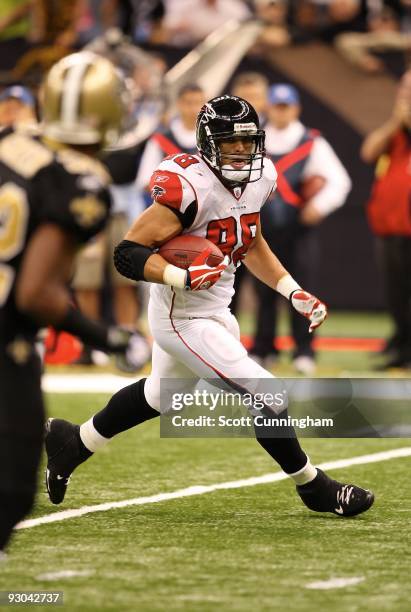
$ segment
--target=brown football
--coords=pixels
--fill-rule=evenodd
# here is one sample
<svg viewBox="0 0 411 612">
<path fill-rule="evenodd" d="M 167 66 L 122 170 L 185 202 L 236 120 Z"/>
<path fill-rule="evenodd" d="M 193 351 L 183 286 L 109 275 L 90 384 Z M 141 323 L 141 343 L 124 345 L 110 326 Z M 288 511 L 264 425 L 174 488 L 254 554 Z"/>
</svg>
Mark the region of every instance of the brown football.
<svg viewBox="0 0 411 612">
<path fill-rule="evenodd" d="M 159 250 L 159 254 L 167 261 L 182 269 L 187 269 L 196 257 L 206 249 L 211 248 L 212 250 L 206 262 L 209 266 L 214 267 L 221 263 L 224 257 L 220 249 L 213 243 L 207 239 L 193 235 L 180 235 L 163 244 Z"/>
<path fill-rule="evenodd" d="M 318 175 L 314 175 L 303 179 L 300 190 L 300 194 L 304 202 L 305 202 L 313 198 L 324 186 L 327 180 L 323 177 Z"/>
</svg>

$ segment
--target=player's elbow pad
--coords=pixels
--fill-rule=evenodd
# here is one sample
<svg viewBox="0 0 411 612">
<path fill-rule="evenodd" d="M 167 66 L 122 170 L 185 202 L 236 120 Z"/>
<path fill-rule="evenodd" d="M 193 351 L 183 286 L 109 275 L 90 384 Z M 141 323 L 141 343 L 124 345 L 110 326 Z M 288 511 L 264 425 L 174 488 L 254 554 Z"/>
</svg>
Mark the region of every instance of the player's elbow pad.
<svg viewBox="0 0 411 612">
<path fill-rule="evenodd" d="M 146 261 L 153 253 L 152 249 L 143 245 L 128 240 L 124 240 L 116 246 L 114 252 L 114 263 L 117 270 L 120 274 L 135 281 L 144 280 L 144 269 Z"/>
</svg>

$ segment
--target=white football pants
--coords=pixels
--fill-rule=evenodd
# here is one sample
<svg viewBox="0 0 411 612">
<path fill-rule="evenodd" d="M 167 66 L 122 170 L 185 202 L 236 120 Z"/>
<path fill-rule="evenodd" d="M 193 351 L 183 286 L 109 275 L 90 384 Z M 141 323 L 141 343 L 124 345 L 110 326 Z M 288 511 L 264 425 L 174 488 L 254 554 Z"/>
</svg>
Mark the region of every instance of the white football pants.
<svg viewBox="0 0 411 612">
<path fill-rule="evenodd" d="M 209 318 L 174 319 L 162 310 L 155 308 L 150 301 L 148 311 L 149 323 L 154 340 L 152 359 L 152 371 L 145 384 L 145 394 L 148 404 L 153 408 L 160 411 L 160 379 L 177 379 L 173 387 L 174 392 L 191 394 L 200 379 L 215 379 L 215 385 L 227 390 L 227 381 L 241 381 L 242 388 L 253 394 L 263 381 L 260 379 L 274 379 L 273 375 L 250 358 L 240 341 L 240 330 L 236 319 L 227 308 L 217 316 Z M 177 381 L 181 379 L 181 386 Z"/>
</svg>

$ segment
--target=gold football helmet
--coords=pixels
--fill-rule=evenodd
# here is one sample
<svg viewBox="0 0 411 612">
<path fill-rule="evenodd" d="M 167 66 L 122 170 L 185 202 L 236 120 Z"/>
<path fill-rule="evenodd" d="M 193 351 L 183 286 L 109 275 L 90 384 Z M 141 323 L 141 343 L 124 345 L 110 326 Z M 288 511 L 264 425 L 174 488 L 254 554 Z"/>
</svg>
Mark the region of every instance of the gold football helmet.
<svg viewBox="0 0 411 612">
<path fill-rule="evenodd" d="M 129 105 L 127 91 L 123 77 L 110 61 L 89 51 L 81 51 L 67 56 L 56 63 L 49 72 L 45 80 L 42 93 L 42 111 L 45 136 L 59 142 L 74 145 L 91 145 L 96 144 L 103 148 L 114 144 L 120 136 Z"/>
</svg>

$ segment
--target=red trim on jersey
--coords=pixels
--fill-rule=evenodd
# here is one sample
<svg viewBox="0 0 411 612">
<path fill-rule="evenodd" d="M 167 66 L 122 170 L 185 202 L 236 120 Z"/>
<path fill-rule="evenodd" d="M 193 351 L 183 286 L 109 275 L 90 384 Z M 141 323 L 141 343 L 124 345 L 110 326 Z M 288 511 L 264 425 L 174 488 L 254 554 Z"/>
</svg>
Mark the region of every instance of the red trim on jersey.
<svg viewBox="0 0 411 612">
<path fill-rule="evenodd" d="M 216 368 L 210 364 L 195 351 L 189 345 L 184 339 L 176 328 L 173 321 L 172 314 L 174 306 L 174 303 L 176 295 L 173 289 L 173 295 L 170 309 L 169 314 L 170 321 L 174 331 L 178 337 L 183 343 L 189 351 L 197 357 L 211 369 L 220 377 L 226 380 L 230 380 L 220 372 Z"/>
<path fill-rule="evenodd" d="M 177 172 L 174 172 L 174 174 L 175 174 L 183 179 L 189 184 L 192 189 L 194 193 L 197 203 L 198 205 L 198 198 L 196 190 L 190 181 L 183 175 Z"/>
<path fill-rule="evenodd" d="M 163 134 L 157 133 L 152 136 L 152 140 L 154 140 L 160 147 L 164 153 L 168 156 L 177 154 L 182 152 L 181 148 L 180 148 L 168 138 Z"/>
<path fill-rule="evenodd" d="M 151 177 L 149 187 L 153 200 L 159 203 L 175 209 L 180 210 L 183 196 L 183 189 L 180 177 L 175 173 L 165 170 L 156 170 Z"/>
</svg>

